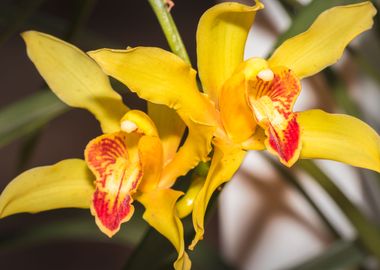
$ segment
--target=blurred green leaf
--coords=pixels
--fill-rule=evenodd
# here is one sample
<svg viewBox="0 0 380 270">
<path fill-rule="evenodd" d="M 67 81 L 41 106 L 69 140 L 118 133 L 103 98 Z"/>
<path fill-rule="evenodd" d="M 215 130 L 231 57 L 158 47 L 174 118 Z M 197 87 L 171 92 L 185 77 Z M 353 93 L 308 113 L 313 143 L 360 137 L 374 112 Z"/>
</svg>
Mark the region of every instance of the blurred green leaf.
<svg viewBox="0 0 380 270">
<path fill-rule="evenodd" d="M 306 201 L 313 209 L 323 222 L 333 236 L 337 239 L 341 239 L 342 237 L 340 233 L 328 219 L 320 208 L 309 195 L 309 194 L 299 182 L 297 178 L 290 169 L 285 167 L 276 160 L 274 160 L 272 156 L 265 154 L 263 156 L 282 177 L 285 181 L 289 183 L 294 189 L 300 193 Z"/>
<path fill-rule="evenodd" d="M 171 245 L 169 241 L 152 228 L 150 227 L 140 244 L 138 245 L 129 258 L 126 265 L 123 269 L 128 270 L 134 270 L 147 269 L 156 270 L 171 269 L 177 255 L 175 249 Z M 230 270 L 234 268 L 226 264 L 216 249 L 212 247 L 205 241 L 200 241 L 194 251 L 189 253 L 194 269 L 207 269 Z M 192 240 L 194 233 L 191 220 L 191 216 L 183 220 L 185 231 L 185 240 Z"/>
<path fill-rule="evenodd" d="M 298 166 L 316 180 L 316 181 L 334 201 L 357 231 L 358 239 L 366 249 L 374 255 L 380 261 L 380 231 L 373 222 L 368 219 L 347 197 L 331 179 L 311 160 L 298 160 Z"/>
<path fill-rule="evenodd" d="M 74 1 L 77 6 L 74 11 L 74 15 L 72 20 L 71 21 L 67 32 L 65 36 L 67 40 L 71 42 L 72 41 L 79 37 L 82 32 L 83 31 L 86 24 L 93 11 L 94 7 L 96 6 L 97 0 L 82 0 L 78 1 Z"/>
<path fill-rule="evenodd" d="M 328 67 L 322 71 L 330 87 L 332 95 L 333 95 L 334 99 L 339 107 L 339 108 L 343 109 L 344 113 L 351 115 L 360 119 L 363 119 L 360 109 L 353 99 L 349 96 L 348 87 L 346 83 L 335 70 L 330 67 Z"/>
<path fill-rule="evenodd" d="M 5 29 L 0 35 L 0 46 L 6 41 L 13 35 L 19 31 L 19 30 L 25 23 L 38 9 L 42 5 L 45 0 L 25 0 L 15 7 L 10 5 L 9 10 L 6 7 L 3 14 L 7 17 L 4 23 L 6 24 Z"/>
<path fill-rule="evenodd" d="M 328 270 L 345 269 L 359 265 L 366 257 L 366 253 L 365 255 L 358 246 L 357 241 L 339 241 L 334 243 L 326 250 L 322 254 L 307 261 L 297 266 L 287 269 L 290 270 L 321 270 L 319 269 Z"/>
<path fill-rule="evenodd" d="M 42 132 L 41 132 L 43 128 L 39 128 L 37 129 L 32 131 L 24 136 L 23 136 L 21 145 L 18 156 L 16 171 L 20 173 L 26 170 L 28 161 L 30 160 L 34 152 L 36 146 L 41 136 Z"/>
<path fill-rule="evenodd" d="M 50 91 L 41 91 L 22 100 L 14 103 L 5 107 L 0 110 L 0 148 L 15 139 L 19 138 L 24 135 L 26 135 L 37 129 L 42 127 L 52 119 L 70 109 L 63 103 Z"/>
<path fill-rule="evenodd" d="M 0 236 L 0 246 L 1 250 L 18 248 L 21 246 L 32 246 L 53 241 L 70 240 L 88 241 L 108 243 L 114 243 L 134 246 L 138 244 L 146 233 L 148 226 L 142 219 L 136 217 L 121 226 L 120 231 L 111 239 L 101 232 L 95 223 L 94 218 L 90 215 L 89 210 L 78 210 L 81 214 L 69 218 L 64 216 L 64 215 L 54 220 L 34 226 L 28 226 L 27 229 L 23 230 L 18 229 L 17 232 L 9 232 Z M 136 207 L 135 209 L 137 214 L 140 215 L 142 211 L 142 207 Z M 67 210 L 54 210 L 62 214 Z M 6 223 L 7 219 L 1 222 Z M 27 216 L 31 214 L 23 214 Z"/>
<path fill-rule="evenodd" d="M 140 243 L 136 246 L 131 255 L 128 259 L 124 268 L 122 269 L 129 270 L 150 269 L 152 270 L 165 269 L 164 266 L 169 262 L 170 258 L 175 252 L 174 247 L 171 246 L 170 242 L 156 231 L 150 227 Z"/>
<path fill-rule="evenodd" d="M 207 241 L 201 241 L 196 248 L 190 255 L 192 259 L 193 269 L 198 269 L 207 270 L 211 269 L 226 270 L 230 270 L 235 269 L 235 268 L 227 264 L 226 263 L 216 249 L 207 243 Z"/>
<path fill-rule="evenodd" d="M 379 85 L 380 85 L 380 72 L 378 68 L 376 68 L 362 52 L 351 47 L 348 47 L 347 50 L 352 58 L 355 62 L 360 68 L 363 71 L 370 77 Z M 373 51 L 372 54 L 377 54 L 377 51 Z M 375 22 L 377 22 L 376 19 Z"/>
</svg>

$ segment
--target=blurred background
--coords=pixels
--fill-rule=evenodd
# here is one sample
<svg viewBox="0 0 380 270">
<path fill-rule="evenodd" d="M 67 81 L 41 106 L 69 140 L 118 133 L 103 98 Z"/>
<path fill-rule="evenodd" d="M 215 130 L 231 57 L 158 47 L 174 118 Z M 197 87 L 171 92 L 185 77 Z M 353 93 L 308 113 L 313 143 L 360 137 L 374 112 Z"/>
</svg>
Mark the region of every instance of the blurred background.
<svg viewBox="0 0 380 270">
<path fill-rule="evenodd" d="M 340 190 L 359 211 L 359 217 L 378 227 L 380 219 L 379 175 L 366 170 L 358 169 L 334 162 L 322 161 L 302 164 L 291 170 L 283 168 L 265 154 L 251 152 L 234 178 L 225 186 L 209 211 L 205 240 L 190 255 L 193 261 L 193 269 L 256 269 L 260 270 L 291 269 L 380 269 L 378 262 L 362 244 L 360 229 L 355 219 L 357 213 L 344 203 L 340 204 L 335 202 Z M 66 158 L 83 158 L 83 151 L 88 141 L 101 133 L 96 120 L 85 110 L 69 109 L 48 92 L 42 79 L 27 57 L 20 33 L 32 29 L 52 34 L 70 42 L 85 51 L 106 47 L 123 48 L 130 46 L 155 46 L 170 50 L 148 1 L 136 0 L 1 0 L 0 5 L 0 165 L 0 191 L 22 171 L 36 166 L 49 165 Z M 136 215 L 113 239 L 109 239 L 98 230 L 88 210 L 64 209 L 35 214 L 20 214 L 0 220 L 0 269 L 169 269 L 175 255 L 167 241 L 153 231 L 141 220 L 142 209 L 138 206 Z M 319 108 L 329 112 L 340 112 L 360 117 L 379 131 L 380 123 L 380 27 L 377 15 L 374 28 L 353 41 L 339 63 L 317 75 L 302 81 L 303 91 L 296 105 L 296 110 Z M 266 8 L 258 13 L 247 43 L 245 57 L 267 57 L 275 47 L 285 39 L 305 30 L 319 13 L 330 7 L 359 1 L 291 0 L 262 0 Z M 194 67 L 196 67 L 195 36 L 198 21 L 202 13 L 219 1 L 195 1 L 177 0 L 171 12 L 183 39 Z M 123 93 L 123 97 L 130 108 L 145 109 L 147 105 L 114 81 L 114 87 Z M 185 219 L 187 238 L 191 239 L 191 220 Z M 250 5 L 254 1 L 239 1 Z"/>
</svg>

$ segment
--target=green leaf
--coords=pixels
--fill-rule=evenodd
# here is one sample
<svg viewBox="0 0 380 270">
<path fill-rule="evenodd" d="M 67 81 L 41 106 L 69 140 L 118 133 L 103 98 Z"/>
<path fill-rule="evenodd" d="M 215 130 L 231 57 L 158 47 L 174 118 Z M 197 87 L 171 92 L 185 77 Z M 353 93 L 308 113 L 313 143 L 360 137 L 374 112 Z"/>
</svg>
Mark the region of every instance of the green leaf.
<svg viewBox="0 0 380 270">
<path fill-rule="evenodd" d="M 327 228 L 328 228 L 330 233 L 337 239 L 341 239 L 342 237 L 340 233 L 334 226 L 326 216 L 320 208 L 318 204 L 311 198 L 307 190 L 300 183 L 297 178 L 292 172 L 292 171 L 285 167 L 276 160 L 270 155 L 264 154 L 263 157 L 267 160 L 283 179 L 291 185 L 305 200 L 313 209 Z"/>
<path fill-rule="evenodd" d="M 41 91 L 20 101 L 14 103 L 0 110 L 0 147 L 1 147 L 14 140 L 30 133 L 40 128 L 52 119 L 65 112 L 69 109 L 66 105 L 59 100 L 51 91 Z"/>
<path fill-rule="evenodd" d="M 322 269 L 326 270 L 345 269 L 359 265 L 366 257 L 366 253 L 365 255 L 358 246 L 357 241 L 339 241 L 334 243 L 325 251 L 321 254 L 316 257 L 297 266 L 287 269 L 290 270 L 318 270 Z"/>
<path fill-rule="evenodd" d="M 152 228 L 150 227 L 143 239 L 128 259 L 127 263 L 123 269 L 128 270 L 150 269 L 152 270 L 171 269 L 176 256 L 176 251 L 171 245 L 169 241 Z M 195 250 L 189 254 L 192 261 L 193 267 L 195 269 L 208 269 L 229 270 L 234 269 L 226 264 L 216 249 L 208 245 L 206 241 L 200 241 Z M 183 220 L 185 229 L 185 239 L 192 239 L 194 235 L 191 218 L 191 216 Z"/>
<path fill-rule="evenodd" d="M 40 7 L 46 0 L 23 0 L 13 11 L 12 6 L 6 9 L 6 10 L 2 15 L 7 17 L 8 19 L 6 22 L 5 30 L 0 34 L 0 46 L 6 41 L 13 35 L 19 31 L 25 23 Z"/>
<path fill-rule="evenodd" d="M 366 217 L 346 196 L 326 174 L 311 160 L 298 160 L 298 166 L 316 180 L 316 181 L 334 201 L 350 222 L 357 232 L 358 239 L 365 248 L 380 260 L 380 231 L 373 222 Z"/>
<path fill-rule="evenodd" d="M 12 249 L 17 249 L 21 247 L 30 247 L 44 243 L 63 240 L 68 241 L 89 241 L 101 243 L 113 243 L 132 246 L 137 245 L 142 239 L 148 228 L 148 226 L 141 218 L 135 217 L 121 227 L 120 231 L 111 239 L 101 232 L 95 223 L 94 218 L 90 215 L 89 210 L 75 209 L 61 209 L 55 210 L 54 221 L 51 217 L 49 222 L 39 223 L 35 226 L 29 226 L 24 230 L 18 229 L 6 233 L 0 236 L 0 246 L 1 250 Z M 135 207 L 136 213 L 140 216 L 143 210 L 142 207 Z M 7 224 L 7 218 L 1 222 Z M 8 218 L 12 220 L 9 224 L 13 224 L 13 218 Z M 41 213 L 35 215 L 45 215 Z M 67 217 L 68 212 L 71 216 Z M 24 214 L 25 216 L 31 214 Z"/>
</svg>

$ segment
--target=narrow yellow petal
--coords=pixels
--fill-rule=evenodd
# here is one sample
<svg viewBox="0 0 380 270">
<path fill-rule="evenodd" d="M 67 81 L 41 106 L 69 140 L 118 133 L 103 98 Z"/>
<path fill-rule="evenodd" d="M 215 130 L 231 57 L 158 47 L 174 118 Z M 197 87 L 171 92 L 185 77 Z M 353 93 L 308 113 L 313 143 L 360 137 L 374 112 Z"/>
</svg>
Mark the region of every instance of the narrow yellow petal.
<svg viewBox="0 0 380 270">
<path fill-rule="evenodd" d="M 93 186 L 94 177 L 88 169 L 86 164 L 83 160 L 75 159 L 67 159 L 53 165 L 34 168 L 24 172 L 9 183 L 0 196 L 0 217 L 2 218 L 13 214 L 26 212 L 33 213 L 54 209 L 63 208 L 89 208 L 92 195 L 94 191 L 94 184 Z"/>
<path fill-rule="evenodd" d="M 269 60 L 271 66 L 284 66 L 292 69 L 299 78 L 313 75 L 328 66 L 338 61 L 348 43 L 358 35 L 372 27 L 373 22 L 372 18 L 376 13 L 376 8 L 368 1 L 357 4 L 335 7 L 323 12 L 315 21 L 307 31 L 292 38 L 286 41 L 277 49 Z"/>
<path fill-rule="evenodd" d="M 213 131 L 218 123 L 218 117 L 214 106 L 209 99 L 198 91 L 195 78 L 195 71 L 179 57 L 162 49 L 149 47 L 138 47 L 133 49 L 119 50 L 102 49 L 97 51 L 89 52 L 89 55 L 94 58 L 107 74 L 117 79 L 125 84 L 131 91 L 135 92 L 142 98 L 156 104 L 165 105 L 172 109 L 176 110 L 189 129 L 189 133 L 188 137 L 183 145 L 165 170 L 161 187 L 168 187 L 172 185 L 177 177 L 183 175 L 200 161 L 205 161 L 211 148 L 210 144 Z"/>
<path fill-rule="evenodd" d="M 174 268 L 177 270 L 187 270 L 191 268 L 191 262 L 185 250 L 183 226 L 179 217 L 178 217 L 175 205 L 177 200 L 184 193 L 170 189 L 159 189 L 150 192 L 141 194 L 137 199 L 139 201 L 143 204 L 146 209 L 142 217 L 154 228 L 171 242 L 178 252 L 178 257 L 174 264 Z"/>
<path fill-rule="evenodd" d="M 181 119 L 175 111 L 163 105 L 160 105 L 148 102 L 148 113 L 157 127 L 160 139 L 162 144 L 164 156 L 163 160 L 165 164 L 172 160 L 178 148 L 185 130 L 185 125 Z"/>
<path fill-rule="evenodd" d="M 257 10 L 264 7 L 258 0 L 254 6 L 248 6 L 237 3 L 223 3 L 212 7 L 203 14 L 199 22 L 196 36 L 197 40 L 197 53 L 199 74 L 204 90 L 217 105 L 221 88 L 223 84 L 231 75 L 234 70 L 243 60 L 245 44 L 249 31 L 251 27 Z"/>
<path fill-rule="evenodd" d="M 235 145 L 230 145 L 217 141 L 215 143 L 214 153 L 210 169 L 203 187 L 195 200 L 193 212 L 193 223 L 196 234 L 192 243 L 189 248 L 193 249 L 199 240 L 203 240 L 204 228 L 204 218 L 208 203 L 214 191 L 222 184 L 230 180 L 239 167 L 245 155 L 245 151 L 241 150 L 239 146 Z"/>
<path fill-rule="evenodd" d="M 208 159 L 208 153 L 212 150 L 211 143 L 215 128 L 213 126 L 209 126 L 197 123 L 193 123 L 189 122 L 188 126 L 189 130 L 189 133 L 183 146 L 179 150 L 171 161 L 165 166 L 160 182 L 160 187 L 170 187 L 174 184 L 176 179 L 181 176 L 186 174 L 189 170 L 193 168 L 201 161 L 206 162 Z"/>
<path fill-rule="evenodd" d="M 157 188 L 161 175 L 163 167 L 163 154 L 162 145 L 158 137 L 144 136 L 139 140 L 138 146 L 139 154 L 143 169 L 143 178 L 138 188 L 141 192 L 147 192 Z"/>
<path fill-rule="evenodd" d="M 54 37 L 46 34 L 34 31 L 23 32 L 22 36 L 26 42 L 28 55 L 50 88 L 62 101 L 71 106 L 89 110 L 99 121 L 104 132 L 113 132 L 119 130 L 119 120 L 125 113 L 127 109 L 123 103 L 120 95 L 113 90 L 107 77 L 93 60 L 80 50 L 72 45 Z"/>
<path fill-rule="evenodd" d="M 301 154 L 301 158 L 315 158 L 328 159 L 343 162 L 355 166 L 369 169 L 380 172 L 380 137 L 372 128 L 360 120 L 347 115 L 335 114 L 330 114 L 317 109 L 304 112 L 298 113 L 298 120 L 301 130 L 302 147 Z"/>
</svg>

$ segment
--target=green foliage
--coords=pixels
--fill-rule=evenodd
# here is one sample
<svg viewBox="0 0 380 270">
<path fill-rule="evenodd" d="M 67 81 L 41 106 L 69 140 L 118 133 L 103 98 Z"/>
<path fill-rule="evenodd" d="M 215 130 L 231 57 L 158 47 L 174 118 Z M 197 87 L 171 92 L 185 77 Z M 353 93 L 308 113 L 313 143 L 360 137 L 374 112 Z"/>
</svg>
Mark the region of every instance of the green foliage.
<svg viewBox="0 0 380 270">
<path fill-rule="evenodd" d="M 324 252 L 318 256 L 299 265 L 286 270 L 327 270 L 346 269 L 350 267 L 354 267 L 360 264 L 366 258 L 366 254 L 362 251 L 358 245 L 357 241 L 339 241 L 334 243 Z"/>
<path fill-rule="evenodd" d="M 68 107 L 64 104 L 50 91 L 40 91 L 40 92 L 5 107 L 0 110 L 0 147 L 5 145 L 16 139 L 29 134 L 34 131 L 42 127 L 54 118 L 68 110 Z"/>
</svg>

